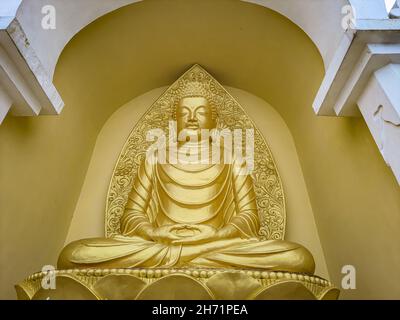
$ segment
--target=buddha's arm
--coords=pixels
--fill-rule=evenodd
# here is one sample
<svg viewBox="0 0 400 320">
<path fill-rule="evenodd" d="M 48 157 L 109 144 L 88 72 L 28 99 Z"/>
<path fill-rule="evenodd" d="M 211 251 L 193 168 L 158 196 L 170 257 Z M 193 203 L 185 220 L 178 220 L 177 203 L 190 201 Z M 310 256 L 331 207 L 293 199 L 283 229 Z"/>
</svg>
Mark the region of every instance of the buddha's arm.
<svg viewBox="0 0 400 320">
<path fill-rule="evenodd" d="M 230 230 L 226 230 L 226 232 L 234 232 L 233 229 L 235 229 L 241 237 L 248 238 L 257 237 L 259 226 L 258 209 L 257 211 L 256 197 L 251 176 L 247 172 L 246 162 L 240 163 L 236 160 L 233 164 L 233 185 L 236 209 L 237 214 L 231 219 L 226 227 L 230 227 Z M 224 227 L 221 231 L 224 231 Z"/>
<path fill-rule="evenodd" d="M 124 236 L 140 236 L 146 239 L 150 239 L 153 230 L 153 226 L 147 214 L 153 188 L 152 180 L 153 170 L 153 165 L 144 159 L 139 169 L 131 191 L 129 195 L 127 204 L 123 215 L 121 219 L 121 231 Z"/>
</svg>

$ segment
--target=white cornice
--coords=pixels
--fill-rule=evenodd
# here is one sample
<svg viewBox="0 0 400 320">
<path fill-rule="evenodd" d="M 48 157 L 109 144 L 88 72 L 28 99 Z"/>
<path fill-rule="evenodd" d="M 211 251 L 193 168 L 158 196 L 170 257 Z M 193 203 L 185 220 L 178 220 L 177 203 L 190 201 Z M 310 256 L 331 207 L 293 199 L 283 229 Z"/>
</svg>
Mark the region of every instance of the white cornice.
<svg viewBox="0 0 400 320">
<path fill-rule="evenodd" d="M 0 4 L 0 13 L 7 15 L 0 17 L 0 85 L 1 89 L 0 94 L 0 124 L 8 112 L 16 116 L 35 116 L 41 114 L 59 114 L 64 106 L 63 102 L 32 46 L 24 31 L 15 15 L 21 1 L 6 0 Z"/>
</svg>

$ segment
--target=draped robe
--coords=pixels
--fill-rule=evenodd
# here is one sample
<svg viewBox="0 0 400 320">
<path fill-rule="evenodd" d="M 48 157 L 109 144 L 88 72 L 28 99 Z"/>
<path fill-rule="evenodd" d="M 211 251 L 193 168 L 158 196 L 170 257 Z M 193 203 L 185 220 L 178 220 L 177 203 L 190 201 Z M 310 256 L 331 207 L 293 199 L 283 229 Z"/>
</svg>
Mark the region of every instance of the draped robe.
<svg viewBox="0 0 400 320">
<path fill-rule="evenodd" d="M 313 274 L 315 266 L 313 258 L 308 250 L 297 244 L 280 240 L 260 241 L 258 237 L 259 223 L 255 193 L 251 176 L 245 173 L 247 164 L 236 161 L 232 163 L 198 164 L 161 164 L 156 161 L 144 160 L 138 171 L 121 221 L 121 235 L 109 239 L 102 238 L 79 240 L 68 245 L 61 254 L 58 263 L 58 268 L 73 268 L 86 267 L 107 268 L 160 267 L 164 268 L 179 267 L 234 268 L 246 268 L 308 273 Z M 150 227 L 154 228 L 175 224 L 204 225 L 211 226 L 218 230 L 228 225 L 237 229 L 237 236 L 229 239 L 222 239 L 198 244 L 180 245 L 161 243 L 141 237 L 140 229 Z"/>
</svg>

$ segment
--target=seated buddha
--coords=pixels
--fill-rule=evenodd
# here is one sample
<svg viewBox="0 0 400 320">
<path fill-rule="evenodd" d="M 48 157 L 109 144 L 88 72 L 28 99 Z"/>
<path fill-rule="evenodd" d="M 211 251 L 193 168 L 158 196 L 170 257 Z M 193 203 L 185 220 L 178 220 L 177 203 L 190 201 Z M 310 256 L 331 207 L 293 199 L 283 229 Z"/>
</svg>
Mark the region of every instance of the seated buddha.
<svg viewBox="0 0 400 320">
<path fill-rule="evenodd" d="M 201 268 L 250 269 L 293 272 L 309 274 L 314 274 L 315 265 L 311 253 L 299 244 L 280 240 L 260 240 L 258 233 L 260 224 L 252 176 L 247 172 L 246 161 L 240 161 L 234 157 L 232 161 L 212 161 L 214 154 L 213 141 L 209 136 L 203 137 L 202 131 L 216 129 L 218 113 L 213 104 L 203 95 L 192 92 L 181 97 L 176 106 L 174 114 L 177 132 L 177 148 L 178 162 L 157 160 L 157 153 L 146 157 L 142 162 L 135 178 L 121 221 L 121 234 L 108 238 L 98 238 L 75 241 L 64 248 L 58 260 L 58 269 L 89 268 Z M 210 161 L 190 162 L 178 161 L 183 154 L 206 154 Z M 180 139 L 178 136 L 195 137 L 197 139 Z"/>
</svg>

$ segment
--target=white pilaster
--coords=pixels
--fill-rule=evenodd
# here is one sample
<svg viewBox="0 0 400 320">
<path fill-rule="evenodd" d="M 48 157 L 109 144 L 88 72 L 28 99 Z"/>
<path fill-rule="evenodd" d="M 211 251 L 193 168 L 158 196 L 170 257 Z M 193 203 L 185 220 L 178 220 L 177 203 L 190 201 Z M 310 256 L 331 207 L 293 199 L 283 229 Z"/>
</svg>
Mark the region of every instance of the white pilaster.
<svg viewBox="0 0 400 320">
<path fill-rule="evenodd" d="M 10 109 L 12 105 L 12 100 L 9 96 L 7 92 L 0 86 L 0 124 L 4 119 Z"/>
<path fill-rule="evenodd" d="M 400 19 L 396 19 L 397 5 L 395 1 L 373 0 L 349 0 L 354 12 L 353 23 L 346 32 L 327 71 L 313 104 L 314 111 L 319 115 L 328 116 L 343 116 L 356 117 L 363 116 L 386 162 L 392 169 L 400 185 L 400 70 Z"/>
<path fill-rule="evenodd" d="M 376 71 L 375 71 L 357 102 L 362 115 L 364 118 L 386 162 L 391 167 L 400 185 L 400 64 L 390 64 Z"/>
</svg>

